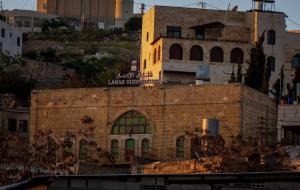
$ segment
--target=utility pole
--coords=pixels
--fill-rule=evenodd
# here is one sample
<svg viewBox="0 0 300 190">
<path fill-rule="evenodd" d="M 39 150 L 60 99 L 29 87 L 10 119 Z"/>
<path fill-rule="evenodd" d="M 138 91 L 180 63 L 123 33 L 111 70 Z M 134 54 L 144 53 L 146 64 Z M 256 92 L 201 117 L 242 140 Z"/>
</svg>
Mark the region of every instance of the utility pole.
<svg viewBox="0 0 300 190">
<path fill-rule="evenodd" d="M 144 15 L 145 9 L 145 4 L 143 2 L 141 5 L 141 15 Z"/>
</svg>

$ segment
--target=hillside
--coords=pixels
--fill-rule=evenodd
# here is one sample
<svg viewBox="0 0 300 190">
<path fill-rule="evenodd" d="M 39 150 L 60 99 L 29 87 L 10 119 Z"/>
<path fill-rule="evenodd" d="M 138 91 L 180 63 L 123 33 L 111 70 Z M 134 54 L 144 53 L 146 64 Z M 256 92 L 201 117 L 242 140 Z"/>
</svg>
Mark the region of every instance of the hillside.
<svg viewBox="0 0 300 190">
<path fill-rule="evenodd" d="M 45 31 L 41 33 L 32 33 L 28 35 L 24 41 L 24 46 L 23 57 L 26 69 L 25 76 L 38 76 L 31 79 L 37 80 L 38 84 L 37 87 L 41 89 L 46 88 L 90 87 L 103 86 L 107 86 L 107 80 L 113 78 L 119 72 L 124 72 L 129 66 L 132 60 L 139 60 L 139 37 L 138 33 L 132 32 L 126 32 L 122 30 L 104 30 L 86 29 L 82 31 L 77 31 L 64 27 L 59 27 L 54 29 Z M 55 68 L 57 73 L 53 73 L 51 68 Z"/>
<path fill-rule="evenodd" d="M 0 94 L 13 94 L 23 101 L 29 103 L 31 89 L 47 89 L 70 88 L 101 87 L 107 86 L 108 80 L 113 79 L 119 72 L 123 73 L 128 71 L 133 60 L 139 60 L 139 32 L 128 32 L 121 30 L 107 30 L 85 29 L 81 31 L 77 31 L 70 25 L 60 25 L 44 29 L 42 33 L 31 33 L 23 37 L 23 56 L 16 58 L 9 57 L 2 55 L 0 66 Z"/>
</svg>

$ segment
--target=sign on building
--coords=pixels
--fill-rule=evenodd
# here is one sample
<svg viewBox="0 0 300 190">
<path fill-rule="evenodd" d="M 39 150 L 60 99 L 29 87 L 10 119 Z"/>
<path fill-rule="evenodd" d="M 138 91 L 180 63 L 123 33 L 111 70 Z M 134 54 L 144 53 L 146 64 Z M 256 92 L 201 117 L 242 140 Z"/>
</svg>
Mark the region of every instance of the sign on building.
<svg viewBox="0 0 300 190">
<path fill-rule="evenodd" d="M 158 85 L 160 84 L 160 80 L 153 79 L 153 73 L 151 72 L 146 73 L 136 72 L 132 72 L 131 70 L 131 72 L 124 74 L 119 73 L 116 78 L 117 79 L 110 80 L 108 81 L 108 85 L 111 86 L 137 86 L 154 85 Z"/>
</svg>

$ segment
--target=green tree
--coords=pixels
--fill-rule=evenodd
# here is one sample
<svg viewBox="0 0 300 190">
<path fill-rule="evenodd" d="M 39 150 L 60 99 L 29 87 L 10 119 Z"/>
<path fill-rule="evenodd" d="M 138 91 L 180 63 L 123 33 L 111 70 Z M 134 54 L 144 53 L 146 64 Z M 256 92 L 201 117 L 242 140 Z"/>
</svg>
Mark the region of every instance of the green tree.
<svg viewBox="0 0 300 190">
<path fill-rule="evenodd" d="M 295 76 L 293 80 L 293 88 L 295 96 L 294 96 L 296 99 L 300 97 L 300 94 L 297 94 L 297 84 L 300 83 L 300 67 L 298 67 L 295 73 Z"/>
<path fill-rule="evenodd" d="M 9 72 L 4 72 L 0 73 L 0 93 L 3 94 L 7 93 L 16 95 L 16 97 L 26 103 L 29 103 L 30 96 L 32 88 L 33 90 L 36 82 L 32 80 L 28 80 L 21 77 L 21 73 L 18 71 L 11 71 Z"/>
<path fill-rule="evenodd" d="M 269 94 L 269 82 L 271 73 L 270 68 L 270 66 L 266 64 L 266 55 L 265 55 L 263 47 L 265 31 L 262 35 L 259 39 L 257 43 L 256 41 L 255 47 L 251 49 L 250 56 L 250 61 L 248 62 L 249 66 L 245 79 L 245 84 L 250 87 L 260 91 L 261 92 L 265 94 Z"/>
<path fill-rule="evenodd" d="M 132 17 L 125 25 L 125 29 L 131 31 L 137 31 L 142 29 L 142 18 L 140 17 Z"/>
<path fill-rule="evenodd" d="M 229 79 L 229 83 L 240 83 L 244 82 L 241 80 L 243 80 L 242 67 L 240 62 L 238 65 L 237 72 L 236 76 L 235 74 L 235 68 L 233 64 L 233 66 L 230 81 Z"/>
</svg>

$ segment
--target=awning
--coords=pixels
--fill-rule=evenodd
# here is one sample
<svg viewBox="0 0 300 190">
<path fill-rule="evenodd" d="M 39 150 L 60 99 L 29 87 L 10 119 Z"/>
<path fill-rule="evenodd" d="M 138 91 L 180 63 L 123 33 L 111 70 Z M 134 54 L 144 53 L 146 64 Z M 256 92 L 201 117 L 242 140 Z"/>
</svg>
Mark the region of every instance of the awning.
<svg viewBox="0 0 300 190">
<path fill-rule="evenodd" d="M 220 22 L 213 22 L 211 23 L 205 23 L 207 24 L 198 25 L 190 27 L 192 29 L 197 29 L 195 30 L 199 29 L 212 28 L 221 28 L 225 27 L 225 24 L 224 24 Z"/>
</svg>

